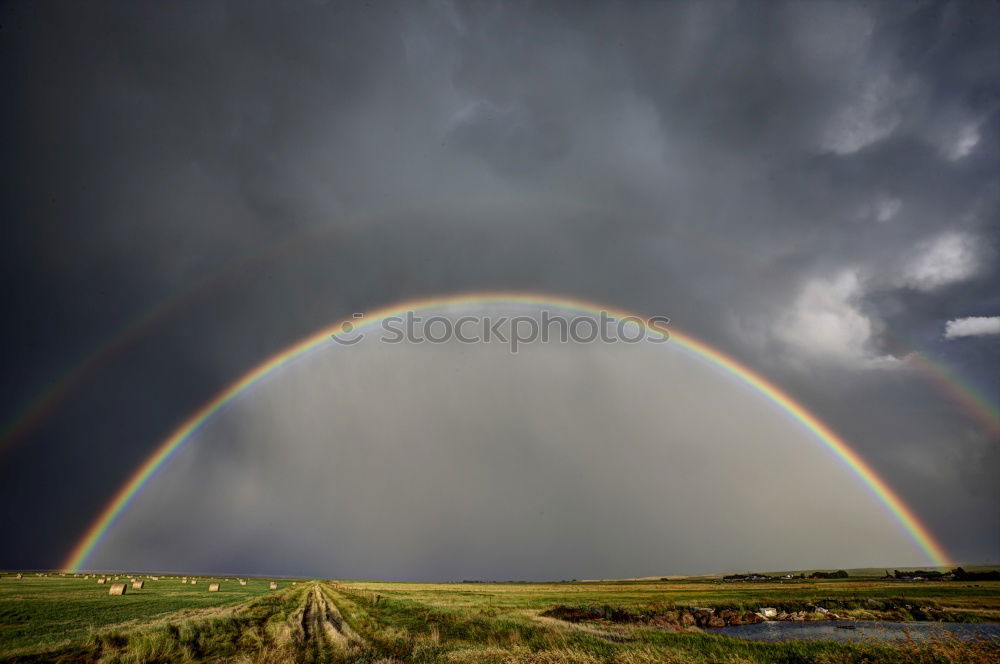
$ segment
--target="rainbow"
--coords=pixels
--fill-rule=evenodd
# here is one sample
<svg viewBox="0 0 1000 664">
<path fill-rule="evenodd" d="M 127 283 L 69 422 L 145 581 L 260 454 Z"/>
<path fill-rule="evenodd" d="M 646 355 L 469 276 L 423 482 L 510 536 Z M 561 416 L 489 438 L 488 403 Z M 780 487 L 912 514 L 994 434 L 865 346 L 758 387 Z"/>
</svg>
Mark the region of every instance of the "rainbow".
<svg viewBox="0 0 1000 664">
<path fill-rule="evenodd" d="M 14 446 L 37 427 L 77 390 L 99 369 L 128 348 L 154 331 L 165 322 L 193 303 L 217 291 L 266 261 L 282 255 L 308 238 L 304 233 L 271 247 L 265 252 L 258 252 L 233 262 L 192 287 L 145 310 L 70 368 L 66 370 L 33 398 L 8 422 L 0 429 L 0 453 Z"/>
<path fill-rule="evenodd" d="M 922 373 L 925 377 L 935 384 L 981 424 L 987 433 L 996 439 L 1000 439 L 1000 409 L 992 404 L 982 391 L 961 377 L 944 363 L 933 361 L 923 352 L 916 350 L 904 358 L 905 362 Z"/>
<path fill-rule="evenodd" d="M 80 570 L 110 528 L 128 507 L 144 486 L 171 457 L 202 425 L 234 399 L 276 369 L 339 336 L 406 312 L 458 306 L 521 305 L 557 308 L 595 314 L 603 311 L 615 318 L 647 318 L 579 299 L 520 292 L 481 292 L 410 300 L 367 313 L 362 323 L 353 318 L 342 320 L 307 337 L 271 356 L 213 398 L 190 416 L 167 438 L 154 451 L 115 494 L 72 549 L 61 568 L 69 573 Z M 951 560 L 929 530 L 884 480 L 835 432 L 780 388 L 738 361 L 692 336 L 671 328 L 670 339 L 686 350 L 710 362 L 756 390 L 800 423 L 821 443 L 853 471 L 873 492 L 935 566 L 943 567 L 951 565 Z"/>
<path fill-rule="evenodd" d="M 93 351 L 66 370 L 13 414 L 8 422 L 0 428 L 0 454 L 13 447 L 33 430 L 38 427 L 94 373 L 190 304 L 211 294 L 269 261 L 275 260 L 332 231 L 330 226 L 298 233 L 283 241 L 234 261 L 190 288 L 146 310 L 107 339 Z M 909 341 L 886 330 L 896 340 L 913 350 L 906 358 L 907 364 L 919 371 L 983 426 L 990 436 L 1000 436 L 1000 408 L 978 388 L 947 365 Z M 710 236 L 690 232 L 685 235 L 685 240 L 697 243 L 699 247 L 724 254 L 735 261 L 746 258 L 727 245 L 714 242 Z"/>
</svg>

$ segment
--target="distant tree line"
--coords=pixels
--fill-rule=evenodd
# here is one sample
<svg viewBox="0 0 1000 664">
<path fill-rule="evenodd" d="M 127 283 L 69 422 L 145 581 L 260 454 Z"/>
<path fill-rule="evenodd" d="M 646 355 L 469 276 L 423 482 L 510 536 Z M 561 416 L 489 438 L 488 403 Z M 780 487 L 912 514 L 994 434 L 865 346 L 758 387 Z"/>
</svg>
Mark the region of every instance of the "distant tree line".
<svg viewBox="0 0 1000 664">
<path fill-rule="evenodd" d="M 893 575 L 894 579 L 912 579 L 918 577 L 930 579 L 939 578 L 945 576 L 945 573 L 938 571 L 931 571 L 919 570 L 902 572 L 898 570 L 894 570 Z"/>
<path fill-rule="evenodd" d="M 578 583 L 577 579 L 568 580 L 564 579 L 559 581 L 543 581 L 509 580 L 505 581 L 491 580 L 490 581 L 473 579 L 463 579 L 460 583 L 467 584 L 510 584 L 557 583 Z"/>
<path fill-rule="evenodd" d="M 736 581 L 740 580 L 755 581 L 791 579 L 835 579 L 848 578 L 848 573 L 844 570 L 839 570 L 832 572 L 815 571 L 806 576 L 805 572 L 797 575 L 772 576 L 759 573 L 730 574 L 722 577 L 723 581 Z"/>
<path fill-rule="evenodd" d="M 995 570 L 982 572 L 966 572 L 963 568 L 959 567 L 951 571 L 951 573 L 956 580 L 970 581 L 985 580 L 1000 580 L 1000 571 Z"/>
<path fill-rule="evenodd" d="M 759 573 L 748 573 L 750 572 L 742 574 L 735 574 L 727 575 L 723 576 L 723 580 L 741 580 L 752 577 L 757 578 L 773 578 Z"/>
<path fill-rule="evenodd" d="M 809 578 L 818 579 L 835 579 L 848 578 L 848 573 L 844 570 L 838 570 L 834 572 L 822 572 L 818 571 L 811 574 Z"/>
<path fill-rule="evenodd" d="M 952 579 L 962 581 L 1000 580 L 1000 571 L 969 572 L 965 571 L 961 566 L 946 573 L 934 570 L 924 570 L 906 571 L 894 570 L 892 575 L 886 574 L 886 578 L 890 577 L 901 580 L 926 579 Z"/>
</svg>

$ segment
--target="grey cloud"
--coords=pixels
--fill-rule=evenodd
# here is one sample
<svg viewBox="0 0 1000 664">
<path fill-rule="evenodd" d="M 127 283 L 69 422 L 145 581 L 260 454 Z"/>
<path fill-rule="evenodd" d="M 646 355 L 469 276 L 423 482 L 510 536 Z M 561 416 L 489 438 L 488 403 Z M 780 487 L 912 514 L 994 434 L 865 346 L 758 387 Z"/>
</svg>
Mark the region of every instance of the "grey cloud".
<svg viewBox="0 0 1000 664">
<path fill-rule="evenodd" d="M 996 402 L 997 347 L 990 337 L 943 340 L 946 321 L 1000 311 L 997 289 L 998 155 L 1000 128 L 1000 15 L 994 6 L 953 3 L 650 3 L 618 4 L 368 3 L 234 4 L 107 4 L 97 9 L 40 3 L 3 8 L 0 68 L 9 92 L 2 105 L 4 243 L 6 347 L 20 349 L 2 381 L 6 417 L 15 415 L 57 376 L 149 309 L 178 296 L 179 304 L 94 372 L 0 468 L 0 494 L 18 513 L 19 548 L 7 552 L 11 565 L 56 555 L 132 467 L 194 407 L 271 353 L 335 320 L 410 297 L 485 289 L 522 289 L 575 295 L 670 319 L 769 376 L 842 431 L 963 559 L 996 558 L 996 443 L 990 431 L 904 360 L 915 349 L 942 363 Z M 310 421 L 311 414 L 278 399 L 264 440 L 260 413 L 233 410 L 220 437 L 199 447 L 197 476 L 209 483 L 228 462 L 266 485 L 251 463 L 274 437 L 296 438 L 326 424 L 297 425 L 284 407 Z M 219 482 L 220 550 L 294 516 L 295 501 L 262 507 L 263 519 L 239 511 L 241 488 Z M 583 480 L 564 473 L 552 448 L 550 501 L 591 501 L 601 487 L 586 457 L 572 460 Z M 414 575 L 434 576 L 486 553 L 470 544 L 466 556 L 426 549 Z M 493 492 L 488 467 L 521 469 L 487 444 L 479 457 L 461 457 Z M 79 500 L 67 508 L 42 490 L 47 472 L 71 476 Z M 106 551 L 153 555 L 159 545 L 131 526 Z M 519 430 L 492 420 L 491 444 L 510 436 L 542 442 L 559 431 Z M 690 426 L 681 419 L 632 423 L 636 436 Z M 605 400 L 571 391 L 563 407 L 572 412 L 598 408 Z M 598 550 L 579 570 L 616 569 L 613 551 Z M 157 518 L 185 520 L 167 509 L 178 494 L 164 488 Z M 390 442 L 353 428 L 343 433 L 390 447 Z M 526 407 L 509 415 L 535 424 L 541 415 Z M 454 454 L 460 441 L 427 425 Z M 653 563 L 636 554 L 625 567 L 646 569 Z M 389 439 L 401 423 L 383 413 Z M 482 399 L 504 400 L 511 384 Z"/>
</svg>

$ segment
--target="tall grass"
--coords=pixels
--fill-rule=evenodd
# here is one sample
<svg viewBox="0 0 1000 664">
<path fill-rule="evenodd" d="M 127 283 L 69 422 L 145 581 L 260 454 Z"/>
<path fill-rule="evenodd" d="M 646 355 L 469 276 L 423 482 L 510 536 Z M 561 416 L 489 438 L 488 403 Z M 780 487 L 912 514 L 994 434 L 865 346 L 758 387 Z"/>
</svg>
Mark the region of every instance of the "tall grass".
<svg viewBox="0 0 1000 664">
<path fill-rule="evenodd" d="M 515 586 L 482 588 L 472 592 L 451 586 L 434 587 L 415 585 L 380 586 L 376 593 L 367 586 L 305 583 L 251 599 L 218 616 L 171 619 L 126 630 L 110 629 L 95 631 L 86 642 L 41 654 L 16 656 L 0 661 L 111 664 L 222 662 L 245 664 L 287 664 L 293 662 L 458 664 L 480 662 L 503 664 L 759 664 L 843 664 L 862 662 L 869 664 L 983 664 L 1000 661 L 1000 645 L 983 640 L 964 641 L 946 634 L 924 641 L 908 638 L 892 643 L 781 642 L 765 643 L 700 633 L 661 629 L 647 622 L 609 622 L 573 624 L 541 617 L 541 598 L 551 598 L 553 589 Z M 304 626 L 317 614 L 316 591 L 337 608 L 345 625 L 341 630 L 352 638 L 329 640 L 310 638 Z M 679 602 L 663 597 L 645 609 L 633 599 L 629 609 L 602 607 L 602 614 L 640 616 L 689 604 L 689 598 Z M 896 610 L 910 600 L 900 597 L 881 597 L 879 610 Z M 580 598 L 615 598 L 613 593 L 584 590 Z M 746 603 L 731 601 L 732 608 L 754 608 L 760 601 Z M 851 611 L 848 598 L 837 598 L 837 609 Z M 866 597 L 858 597 L 858 606 L 874 606 Z M 565 600 L 578 591 L 565 589 L 560 596 Z"/>
</svg>

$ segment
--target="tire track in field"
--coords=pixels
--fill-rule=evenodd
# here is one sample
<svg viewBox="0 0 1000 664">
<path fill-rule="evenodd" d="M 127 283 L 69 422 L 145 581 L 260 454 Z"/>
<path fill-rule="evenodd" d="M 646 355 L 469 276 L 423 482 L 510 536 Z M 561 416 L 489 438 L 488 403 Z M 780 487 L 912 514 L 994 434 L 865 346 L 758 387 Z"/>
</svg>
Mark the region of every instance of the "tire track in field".
<svg viewBox="0 0 1000 664">
<path fill-rule="evenodd" d="M 320 597 L 327 623 L 332 624 L 337 632 L 343 636 L 350 643 L 360 645 L 365 643 L 364 639 L 353 630 L 347 622 L 330 596 L 333 591 L 327 586 L 320 588 L 316 588 Z"/>
<path fill-rule="evenodd" d="M 362 645 L 363 641 L 346 622 L 335 605 L 318 583 L 305 593 L 302 607 L 293 614 L 294 628 L 310 661 L 320 662 L 325 661 L 335 652 L 342 652 L 353 646 Z"/>
</svg>

